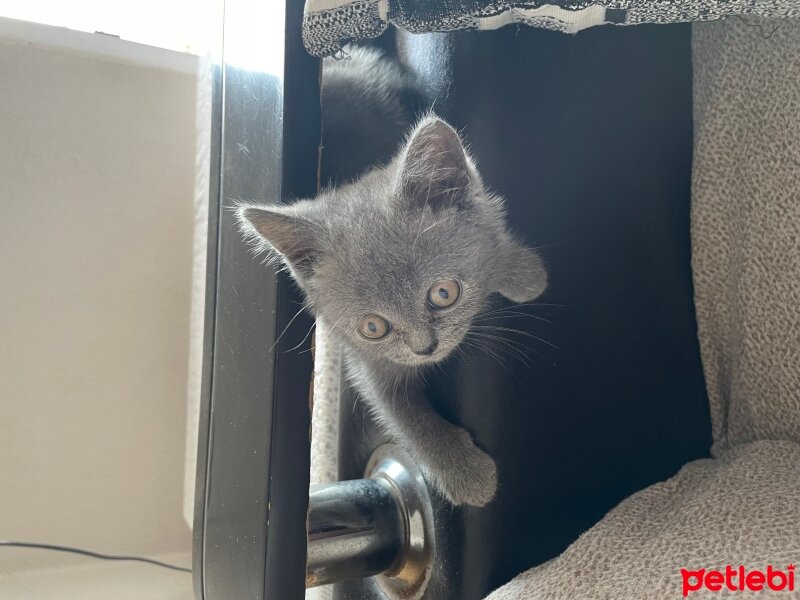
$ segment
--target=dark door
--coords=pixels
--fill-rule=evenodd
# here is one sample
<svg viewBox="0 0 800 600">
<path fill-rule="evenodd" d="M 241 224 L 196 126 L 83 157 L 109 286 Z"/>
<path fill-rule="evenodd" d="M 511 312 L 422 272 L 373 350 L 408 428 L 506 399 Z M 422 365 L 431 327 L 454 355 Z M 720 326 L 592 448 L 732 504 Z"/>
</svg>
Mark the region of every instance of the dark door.
<svg viewBox="0 0 800 600">
<path fill-rule="evenodd" d="M 574 36 L 519 26 L 493 31 L 398 36 L 398 55 L 425 80 L 437 112 L 464 134 L 487 186 L 506 198 L 512 227 L 533 247 L 539 247 L 551 274 L 549 291 L 532 306 L 519 308 L 498 324 L 507 343 L 498 344 L 499 360 L 470 348 L 431 379 L 430 394 L 443 414 L 468 428 L 499 465 L 499 493 L 485 509 L 454 509 L 441 501 L 435 506 L 437 566 L 425 597 L 437 600 L 478 600 L 519 573 L 557 555 L 627 495 L 674 474 L 687 461 L 708 455 L 710 444 L 708 407 L 696 335 L 690 262 L 689 211 L 692 152 L 692 75 L 689 25 L 593 28 Z M 384 439 L 363 411 L 352 411 L 353 398 L 342 400 L 341 479 L 360 478 L 369 452 Z M 377 597 L 368 582 L 339 583 L 335 596 L 339 600 Z"/>
</svg>

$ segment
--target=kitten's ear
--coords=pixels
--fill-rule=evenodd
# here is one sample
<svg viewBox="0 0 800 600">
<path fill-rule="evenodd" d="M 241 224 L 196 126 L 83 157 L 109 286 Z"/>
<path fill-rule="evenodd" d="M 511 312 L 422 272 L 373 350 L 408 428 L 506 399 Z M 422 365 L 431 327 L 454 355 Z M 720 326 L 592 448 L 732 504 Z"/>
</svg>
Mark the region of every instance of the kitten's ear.
<svg viewBox="0 0 800 600">
<path fill-rule="evenodd" d="M 547 286 L 547 273 L 543 262 L 536 252 L 512 240 L 508 245 L 506 251 L 502 253 L 502 268 L 498 270 L 503 273 L 498 292 L 511 301 L 519 303 L 532 301 L 543 293 Z"/>
<path fill-rule="evenodd" d="M 449 125 L 435 116 L 428 116 L 421 121 L 411 135 L 402 154 L 398 183 L 400 195 L 417 207 L 431 206 L 433 210 L 453 206 L 465 206 L 469 196 L 471 182 L 468 167 L 468 160 L 461 141 L 456 131 Z"/>
<path fill-rule="evenodd" d="M 301 282 L 312 275 L 315 265 L 318 260 L 322 237 L 320 228 L 306 218 L 300 215 L 298 210 L 292 206 L 274 206 L 250 205 L 240 207 L 237 211 L 237 217 L 244 232 L 259 241 L 265 242 L 269 248 L 279 254 L 291 270 L 296 279 Z"/>
</svg>

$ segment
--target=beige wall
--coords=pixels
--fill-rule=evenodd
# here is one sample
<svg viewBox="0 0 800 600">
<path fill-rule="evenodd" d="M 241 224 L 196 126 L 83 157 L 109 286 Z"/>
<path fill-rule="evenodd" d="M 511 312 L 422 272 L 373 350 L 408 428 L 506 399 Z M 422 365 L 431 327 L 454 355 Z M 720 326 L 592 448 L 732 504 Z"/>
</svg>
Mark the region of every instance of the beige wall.
<svg viewBox="0 0 800 600">
<path fill-rule="evenodd" d="M 184 56 L 145 47 L 148 60 L 137 64 L 137 44 L 105 40 L 125 47 L 126 59 L 91 52 L 91 34 L 85 34 L 89 49 L 58 49 L 58 30 L 52 28 L 55 43 L 45 45 L 0 37 L 0 537 L 81 546 L 109 552 L 155 553 L 189 548 L 191 534 L 181 517 L 192 251 L 195 115 L 195 77 Z M 59 554 L 0 549 L 0 573 L 58 563 Z M 170 68 L 154 67 L 160 51 L 170 62 Z"/>
</svg>

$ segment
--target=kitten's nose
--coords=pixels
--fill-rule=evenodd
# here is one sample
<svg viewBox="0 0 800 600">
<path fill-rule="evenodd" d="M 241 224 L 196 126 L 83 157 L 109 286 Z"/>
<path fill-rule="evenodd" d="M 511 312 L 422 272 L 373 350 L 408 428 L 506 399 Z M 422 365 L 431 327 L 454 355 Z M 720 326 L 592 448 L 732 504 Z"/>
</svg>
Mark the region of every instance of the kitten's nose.
<svg viewBox="0 0 800 600">
<path fill-rule="evenodd" d="M 420 350 L 411 350 L 416 354 L 422 356 L 427 356 L 431 355 L 435 351 L 438 346 L 438 341 L 434 341 L 429 344 L 427 348 Z"/>
</svg>

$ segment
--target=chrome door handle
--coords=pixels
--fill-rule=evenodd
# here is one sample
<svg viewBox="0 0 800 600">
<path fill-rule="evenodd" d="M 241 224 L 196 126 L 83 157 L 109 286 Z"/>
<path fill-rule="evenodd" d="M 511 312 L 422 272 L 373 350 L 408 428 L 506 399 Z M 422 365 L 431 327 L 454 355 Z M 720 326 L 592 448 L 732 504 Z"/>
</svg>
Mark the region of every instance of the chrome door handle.
<svg viewBox="0 0 800 600">
<path fill-rule="evenodd" d="M 378 448 L 369 460 L 365 479 L 319 485 L 311 490 L 308 521 L 308 543 L 306 588 L 353 579 L 375 576 L 375 581 L 390 598 L 416 599 L 421 597 L 429 579 L 434 555 L 433 513 L 429 493 L 419 469 L 397 447 L 385 445 Z"/>
</svg>

